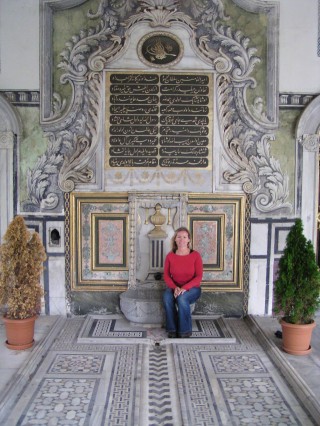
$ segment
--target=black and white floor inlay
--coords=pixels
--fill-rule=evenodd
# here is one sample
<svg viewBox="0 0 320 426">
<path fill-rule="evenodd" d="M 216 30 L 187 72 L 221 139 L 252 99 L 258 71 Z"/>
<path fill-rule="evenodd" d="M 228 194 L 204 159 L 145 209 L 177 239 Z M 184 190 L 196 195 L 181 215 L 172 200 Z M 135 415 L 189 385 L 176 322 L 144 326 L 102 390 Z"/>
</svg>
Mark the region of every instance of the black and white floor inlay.
<svg viewBox="0 0 320 426">
<path fill-rule="evenodd" d="M 256 338 L 242 319 L 217 319 L 195 318 L 194 332 L 199 334 L 191 343 L 185 339 L 145 340 L 151 330 L 140 330 L 117 317 L 110 318 L 94 316 L 89 318 L 77 318 L 65 319 L 63 325 L 50 342 L 44 342 L 42 355 L 22 387 L 8 398 L 7 412 L 0 414 L 0 425 L 7 426 L 45 425 L 50 426 L 122 426 L 173 426 L 248 425 L 305 426 L 316 425 L 259 344 Z M 151 336 L 163 335 L 163 330 L 152 330 Z M 113 340 L 107 341 L 110 332 Z M 226 336 L 223 344 L 221 335 Z M 207 333 L 207 340 L 203 337 Z"/>
<path fill-rule="evenodd" d="M 140 324 L 133 324 L 128 321 L 121 315 L 102 316 L 94 315 L 88 315 L 84 321 L 83 327 L 81 329 L 78 338 L 79 343 L 93 342 L 100 343 L 107 343 L 111 341 L 117 342 L 134 343 L 142 343 L 142 341 L 149 343 L 155 341 L 160 342 L 167 339 L 167 334 L 164 328 L 153 329 L 149 327 L 147 328 Z M 194 316 L 192 323 L 192 336 L 188 340 L 192 341 L 195 339 L 215 339 L 216 342 L 222 342 L 235 343 L 236 339 L 226 324 L 224 318 L 220 317 L 200 317 Z"/>
</svg>

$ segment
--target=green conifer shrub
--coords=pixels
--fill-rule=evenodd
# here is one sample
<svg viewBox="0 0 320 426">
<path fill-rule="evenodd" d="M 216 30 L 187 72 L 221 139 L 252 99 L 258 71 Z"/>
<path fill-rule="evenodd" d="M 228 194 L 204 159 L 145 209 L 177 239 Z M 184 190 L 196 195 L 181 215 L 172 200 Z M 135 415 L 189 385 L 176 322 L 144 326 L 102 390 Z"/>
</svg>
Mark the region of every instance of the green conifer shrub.
<svg viewBox="0 0 320 426">
<path fill-rule="evenodd" d="M 294 324 L 308 324 L 312 322 L 316 311 L 320 304 L 319 293 L 320 295 L 320 274 L 315 255 L 314 249 L 310 240 L 307 240 L 303 233 L 303 225 L 301 219 L 296 219 L 295 223 L 290 230 L 286 240 L 286 246 L 283 254 L 279 261 L 278 275 L 274 285 L 274 312 L 281 315 L 285 321 Z"/>
</svg>

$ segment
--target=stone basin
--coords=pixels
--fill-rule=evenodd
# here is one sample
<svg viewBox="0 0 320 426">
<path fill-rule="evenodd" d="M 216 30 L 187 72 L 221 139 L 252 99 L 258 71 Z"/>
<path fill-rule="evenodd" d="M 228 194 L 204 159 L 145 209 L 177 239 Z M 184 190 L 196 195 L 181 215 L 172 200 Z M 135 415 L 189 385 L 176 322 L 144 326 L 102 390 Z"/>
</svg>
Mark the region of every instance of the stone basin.
<svg viewBox="0 0 320 426">
<path fill-rule="evenodd" d="M 143 324 L 146 326 L 163 326 L 165 323 L 165 312 L 163 306 L 163 296 L 164 288 L 154 287 L 156 288 L 143 288 L 129 289 L 120 295 L 120 308 L 122 312 L 129 321 L 133 323 Z M 194 310 L 196 304 L 191 304 L 191 314 Z"/>
<path fill-rule="evenodd" d="M 157 288 L 147 288 L 145 289 L 129 289 L 120 295 L 120 308 L 122 312 L 129 321 L 135 323 L 147 325 L 163 325 L 165 318 L 162 297 L 164 290 Z"/>
</svg>

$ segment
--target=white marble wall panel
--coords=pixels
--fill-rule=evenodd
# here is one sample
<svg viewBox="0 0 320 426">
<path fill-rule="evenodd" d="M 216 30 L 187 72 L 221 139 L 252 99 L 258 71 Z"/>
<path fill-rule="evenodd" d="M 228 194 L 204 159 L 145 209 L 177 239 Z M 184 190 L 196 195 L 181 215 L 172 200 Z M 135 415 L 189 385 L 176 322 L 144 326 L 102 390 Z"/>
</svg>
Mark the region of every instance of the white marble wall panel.
<svg viewBox="0 0 320 426">
<path fill-rule="evenodd" d="M 293 222 L 289 221 L 281 222 L 273 222 L 267 221 L 263 223 L 252 223 L 251 227 L 250 266 L 250 275 L 248 313 L 255 315 L 273 315 L 273 288 L 276 277 L 276 272 L 275 267 L 278 261 L 281 256 L 286 245 L 286 238 Z"/>
<path fill-rule="evenodd" d="M 49 287 L 49 297 L 50 315 L 66 315 L 67 313 L 66 299 L 65 278 L 65 264 L 64 257 L 49 257 L 48 260 Z"/>
<path fill-rule="evenodd" d="M 267 259 L 252 259 L 250 265 L 250 287 L 248 305 L 248 313 L 254 315 L 265 315 L 265 298 L 266 288 L 267 266 Z"/>
<path fill-rule="evenodd" d="M 0 234 L 1 242 L 3 236 L 6 231 L 9 224 L 13 217 L 13 132 L 0 132 L 0 192 L 1 196 L 0 211 Z"/>
<path fill-rule="evenodd" d="M 251 255 L 260 256 L 266 256 L 267 254 L 268 242 L 268 224 L 266 223 L 261 224 L 253 223 L 251 226 L 251 245 L 250 252 L 251 250 Z"/>
<path fill-rule="evenodd" d="M 106 170 L 104 178 L 105 182 L 105 192 L 112 191 L 142 191 L 140 190 L 150 191 L 159 190 L 168 192 L 173 190 L 177 192 L 213 192 L 212 179 L 212 174 L 211 170 L 199 170 L 194 171 L 190 169 L 172 170 L 166 170 L 156 171 L 152 168 L 144 170 L 140 169 L 119 171 L 117 168 Z"/>
<path fill-rule="evenodd" d="M 320 80 L 318 76 L 320 75 L 320 59 L 317 55 L 318 23 L 318 0 L 279 0 L 280 12 L 280 23 L 279 46 L 280 55 L 279 68 L 279 88 L 280 92 L 290 92 L 294 91 L 315 93 L 319 93 L 320 89 Z"/>
<path fill-rule="evenodd" d="M 22 89 L 39 90 L 39 28 L 39 0 L 0 0 L 0 53 L 1 59 L 0 64 L 0 85 L 1 89 Z"/>
<path fill-rule="evenodd" d="M 317 224 L 317 203 L 319 183 L 318 182 L 318 145 L 312 151 L 303 147 L 302 169 L 303 169 L 302 187 L 301 196 L 301 205 L 302 207 L 301 218 L 303 222 L 305 236 L 313 242 L 316 242 Z"/>
<path fill-rule="evenodd" d="M 286 239 L 290 229 L 294 222 L 287 222 L 283 223 L 280 222 L 271 224 L 270 243 L 270 252 L 268 257 L 269 261 L 269 264 L 267 280 L 267 287 L 268 291 L 265 295 L 267 301 L 266 304 L 267 314 L 272 315 L 272 310 L 273 292 L 274 282 L 277 276 L 277 271 L 274 269 L 277 262 L 281 256 L 286 245 Z"/>
</svg>

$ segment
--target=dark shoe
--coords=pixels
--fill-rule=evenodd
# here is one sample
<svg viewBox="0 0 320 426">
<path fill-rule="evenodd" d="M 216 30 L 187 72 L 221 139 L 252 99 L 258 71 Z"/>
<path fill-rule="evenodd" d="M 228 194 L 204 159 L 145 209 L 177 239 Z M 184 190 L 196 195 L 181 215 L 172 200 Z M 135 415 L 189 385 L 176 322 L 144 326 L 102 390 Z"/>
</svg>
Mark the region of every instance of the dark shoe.
<svg viewBox="0 0 320 426">
<path fill-rule="evenodd" d="M 168 332 L 168 338 L 176 338 L 177 337 L 177 333 L 175 332 Z"/>
<path fill-rule="evenodd" d="M 179 337 L 182 338 L 188 338 L 192 336 L 192 332 L 188 332 L 190 333 L 183 333 L 179 334 Z"/>
</svg>

